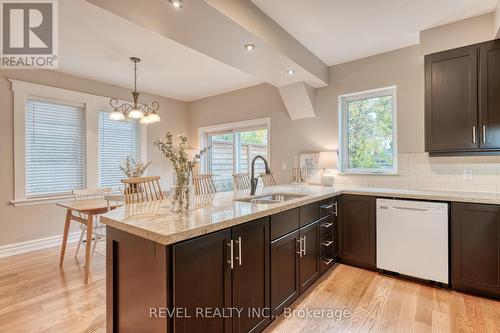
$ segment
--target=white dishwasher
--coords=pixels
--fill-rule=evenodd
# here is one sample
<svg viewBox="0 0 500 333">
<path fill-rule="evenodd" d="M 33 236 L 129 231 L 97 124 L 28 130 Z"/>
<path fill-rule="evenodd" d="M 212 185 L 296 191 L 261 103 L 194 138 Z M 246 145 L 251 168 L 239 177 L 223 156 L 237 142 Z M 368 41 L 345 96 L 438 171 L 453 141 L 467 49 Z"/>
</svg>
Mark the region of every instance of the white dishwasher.
<svg viewBox="0 0 500 333">
<path fill-rule="evenodd" d="M 377 237 L 377 268 L 399 273 L 405 275 L 449 284 L 449 271 L 448 222 L 448 204 L 444 203 L 383 199 L 377 199 L 376 233 Z"/>
</svg>

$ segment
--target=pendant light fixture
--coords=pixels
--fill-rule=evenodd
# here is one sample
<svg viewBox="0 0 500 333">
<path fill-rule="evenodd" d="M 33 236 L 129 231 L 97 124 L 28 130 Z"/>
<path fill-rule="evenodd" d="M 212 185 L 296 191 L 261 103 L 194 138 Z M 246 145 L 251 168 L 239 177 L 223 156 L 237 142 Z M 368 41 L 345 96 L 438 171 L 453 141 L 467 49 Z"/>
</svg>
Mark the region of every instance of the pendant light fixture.
<svg viewBox="0 0 500 333">
<path fill-rule="evenodd" d="M 140 58 L 134 57 L 129 58 L 134 64 L 134 91 L 132 92 L 133 100 L 133 105 L 129 103 L 124 103 L 120 105 L 119 101 L 115 98 L 110 99 L 110 104 L 113 108 L 113 111 L 110 115 L 110 119 L 115 120 L 140 119 L 141 123 L 146 124 L 159 122 L 160 118 L 157 112 L 159 108 L 159 103 L 155 101 L 148 105 L 138 104 L 138 99 L 140 94 L 137 90 L 137 63 L 140 62 Z"/>
</svg>

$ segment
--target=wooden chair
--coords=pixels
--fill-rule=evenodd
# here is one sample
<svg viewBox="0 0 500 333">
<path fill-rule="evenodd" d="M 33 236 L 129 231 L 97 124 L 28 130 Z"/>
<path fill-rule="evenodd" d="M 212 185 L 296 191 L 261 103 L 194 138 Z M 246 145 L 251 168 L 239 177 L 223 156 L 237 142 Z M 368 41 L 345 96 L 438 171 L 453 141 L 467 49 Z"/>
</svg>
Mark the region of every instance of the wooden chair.
<svg viewBox="0 0 500 333">
<path fill-rule="evenodd" d="M 121 180 L 125 187 L 124 190 L 125 204 L 129 204 L 147 202 L 161 200 L 165 199 L 164 193 L 161 189 L 159 182 L 161 176 L 152 176 L 150 177 L 139 177 L 124 179 Z"/>
<path fill-rule="evenodd" d="M 247 173 L 241 173 L 237 174 L 233 174 L 233 178 L 234 188 L 236 190 L 241 190 L 250 189 L 251 185 L 250 175 Z"/>
<path fill-rule="evenodd" d="M 111 192 L 111 188 L 101 188 L 99 189 L 91 189 L 73 190 L 72 193 L 75 200 L 82 200 L 103 199 Z M 106 237 L 105 226 L 99 222 L 99 217 L 96 215 L 93 225 L 92 231 L 91 258 L 94 256 L 96 248 L 98 242 L 105 241 Z M 79 241 L 76 250 L 75 255 L 75 259 L 78 255 L 79 251 L 82 244 L 85 243 L 85 246 L 90 246 L 90 244 L 86 244 L 86 238 L 87 226 L 84 224 L 80 224 L 81 231 Z M 78 216 L 83 219 L 87 219 L 87 216 L 81 213 L 78 213 Z"/>
<path fill-rule="evenodd" d="M 277 184 L 277 183 L 272 173 L 271 174 L 261 173 L 261 179 L 262 177 L 263 184 L 265 187 L 268 186 L 276 186 Z"/>
<path fill-rule="evenodd" d="M 213 179 L 213 175 L 211 174 L 200 174 L 198 175 L 193 175 L 193 183 L 195 187 L 196 195 L 198 195 L 213 194 L 217 192 Z"/>
</svg>

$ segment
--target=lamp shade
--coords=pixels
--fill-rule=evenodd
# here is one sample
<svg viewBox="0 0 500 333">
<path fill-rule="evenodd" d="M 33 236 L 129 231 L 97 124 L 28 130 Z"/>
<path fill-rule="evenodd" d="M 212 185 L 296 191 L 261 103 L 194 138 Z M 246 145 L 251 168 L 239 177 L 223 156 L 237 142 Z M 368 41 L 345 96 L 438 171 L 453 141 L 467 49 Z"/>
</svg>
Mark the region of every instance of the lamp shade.
<svg viewBox="0 0 500 333">
<path fill-rule="evenodd" d="M 322 151 L 324 152 L 320 152 L 319 157 L 318 164 L 318 168 L 323 169 L 327 169 L 336 168 L 337 166 L 337 155 L 336 151 Z"/>
</svg>

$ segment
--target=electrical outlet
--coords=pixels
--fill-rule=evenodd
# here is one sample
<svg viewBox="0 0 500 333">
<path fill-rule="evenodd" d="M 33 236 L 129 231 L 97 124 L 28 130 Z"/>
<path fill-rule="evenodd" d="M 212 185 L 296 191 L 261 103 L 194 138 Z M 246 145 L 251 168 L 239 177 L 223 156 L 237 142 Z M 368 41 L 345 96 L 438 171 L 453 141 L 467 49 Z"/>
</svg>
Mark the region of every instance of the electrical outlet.
<svg viewBox="0 0 500 333">
<path fill-rule="evenodd" d="M 283 170 L 287 170 L 287 163 L 286 162 L 282 162 L 281 170 L 282 169 Z"/>
<path fill-rule="evenodd" d="M 463 180 L 467 181 L 471 181 L 473 178 L 473 171 L 469 169 L 465 170 L 464 169 L 463 176 Z"/>
</svg>

